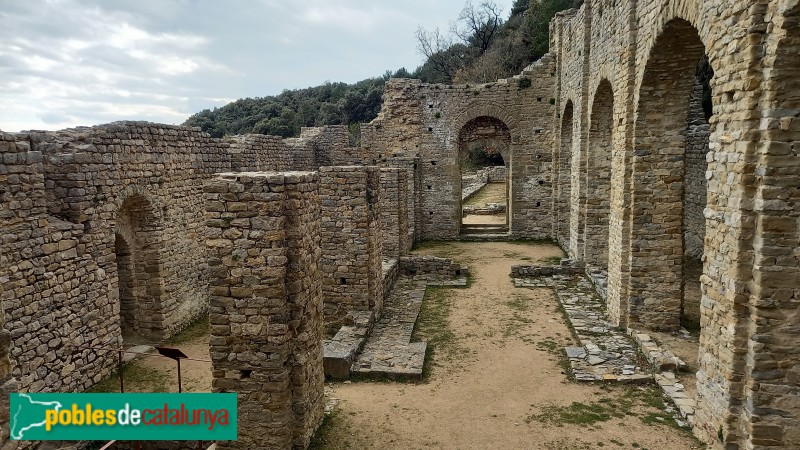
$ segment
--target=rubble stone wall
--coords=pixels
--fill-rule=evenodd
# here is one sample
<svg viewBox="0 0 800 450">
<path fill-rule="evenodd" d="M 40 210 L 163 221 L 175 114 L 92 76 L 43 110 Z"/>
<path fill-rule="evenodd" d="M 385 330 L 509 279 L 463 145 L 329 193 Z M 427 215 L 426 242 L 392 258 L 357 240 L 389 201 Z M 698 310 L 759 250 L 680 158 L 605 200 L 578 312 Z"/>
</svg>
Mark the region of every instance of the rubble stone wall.
<svg viewBox="0 0 800 450">
<path fill-rule="evenodd" d="M 798 70 L 797 33 L 800 10 L 796 2 L 725 3 L 692 0 L 619 2 L 614 6 L 603 0 L 591 0 L 576 10 L 560 13 L 551 24 L 551 52 L 556 62 L 556 119 L 566 124 L 567 110 L 572 106 L 572 122 L 558 131 L 553 160 L 570 165 L 557 171 L 559 190 L 569 181 L 569 199 L 569 233 L 554 233 L 573 258 L 587 255 L 589 223 L 583 212 L 592 187 L 586 151 L 593 146 L 592 115 L 599 86 L 607 80 L 613 94 L 610 201 L 608 213 L 608 312 L 620 324 L 635 328 L 675 329 L 679 326 L 684 254 L 703 257 L 701 317 L 696 433 L 715 448 L 790 448 L 800 431 L 785 418 L 799 416 L 797 385 L 792 370 L 800 361 L 798 353 L 782 351 L 776 342 L 789 342 L 797 315 L 788 311 L 798 284 L 796 248 L 799 215 L 785 187 L 797 180 L 789 166 L 796 164 L 797 116 L 800 104 L 792 71 Z M 698 120 L 696 69 L 705 55 L 714 71 L 711 86 L 714 114 L 707 125 Z M 554 212 L 559 223 L 566 222 L 557 207 Z"/>
<path fill-rule="evenodd" d="M 542 238 L 550 236 L 551 226 L 549 211 L 553 186 L 551 176 L 553 106 L 550 101 L 554 96 L 555 78 L 553 59 L 546 57 L 524 70 L 520 76 L 491 83 L 468 85 L 433 85 L 406 79 L 392 79 L 386 84 L 382 112 L 371 124 L 362 126 L 362 146 L 378 160 L 393 157 L 418 157 L 421 183 L 418 221 L 420 239 L 454 239 L 459 236 L 461 221 L 461 171 L 459 155 L 459 136 L 463 128 L 474 119 L 488 117 L 503 122 L 510 132 L 509 155 L 506 159 L 511 185 L 511 204 L 510 225 L 511 235 L 517 237 Z"/>
<path fill-rule="evenodd" d="M 408 219 L 408 193 L 407 170 L 399 168 L 381 168 L 380 172 L 381 190 L 381 223 L 383 240 L 382 249 L 384 257 L 395 258 L 407 254 L 411 247 L 409 240 Z"/>
<path fill-rule="evenodd" d="M 318 189 L 318 174 L 309 172 L 273 173 L 224 173 L 207 183 L 205 189 L 207 216 L 205 237 L 210 267 L 210 349 L 213 367 L 213 388 L 215 392 L 236 392 L 238 396 L 239 423 L 238 440 L 217 442 L 218 448 L 307 448 L 314 432 L 322 421 L 324 376 L 322 368 L 322 293 L 318 268 L 320 227 Z"/>
<path fill-rule="evenodd" d="M 321 264 L 325 325 L 330 330 L 338 329 L 349 311 L 373 311 L 378 317 L 382 307 L 382 270 L 381 189 L 379 168 L 372 166 L 337 166 L 320 168 L 320 183 L 319 192 L 321 223 Z"/>
</svg>

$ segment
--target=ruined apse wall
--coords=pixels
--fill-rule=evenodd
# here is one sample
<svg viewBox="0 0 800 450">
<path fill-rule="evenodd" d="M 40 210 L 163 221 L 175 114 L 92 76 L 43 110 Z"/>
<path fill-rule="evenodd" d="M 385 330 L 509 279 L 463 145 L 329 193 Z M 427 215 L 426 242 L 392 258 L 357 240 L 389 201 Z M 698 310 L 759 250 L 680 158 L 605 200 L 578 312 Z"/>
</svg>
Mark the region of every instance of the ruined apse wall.
<svg viewBox="0 0 800 450">
<path fill-rule="evenodd" d="M 395 79 L 386 82 L 384 104 L 380 114 L 371 124 L 362 126 L 362 145 L 376 159 L 406 157 L 419 158 L 420 188 L 416 226 L 422 239 L 454 239 L 458 237 L 461 217 L 461 173 L 459 164 L 458 139 L 460 131 L 471 120 L 485 116 L 496 118 L 507 125 L 511 133 L 511 155 L 508 159 L 511 187 L 510 233 L 515 237 L 545 238 L 551 233 L 550 211 L 552 200 L 551 158 L 553 107 L 555 71 L 552 59 L 547 56 L 525 70 L 520 77 L 477 85 L 428 85 L 415 80 Z"/>
<path fill-rule="evenodd" d="M 319 177 L 315 172 L 267 173 L 223 173 L 205 185 L 205 195 L 208 214 L 206 237 L 211 273 L 210 340 L 213 369 L 213 388 L 215 392 L 234 392 L 238 394 L 239 418 L 238 441 L 218 442 L 218 448 L 306 448 L 314 432 L 321 423 L 324 406 L 322 358 L 322 294 L 320 273 L 317 264 L 320 259 L 320 224 Z"/>
<path fill-rule="evenodd" d="M 800 356 L 782 345 L 797 341 L 796 327 L 798 212 L 786 193 L 789 185 L 797 186 L 796 152 L 798 101 L 796 93 L 798 7 L 796 1 L 747 2 L 661 1 L 615 2 L 596 0 L 585 2 L 581 9 L 561 14 L 551 25 L 551 49 L 558 63 L 558 114 L 573 106 L 573 122 L 560 135 L 554 151 L 561 153 L 563 139 L 569 139 L 569 170 L 558 170 L 560 180 L 570 179 L 570 232 L 566 248 L 578 258 L 594 240 L 585 234 L 580 211 L 585 187 L 591 185 L 592 170 L 581 180 L 595 90 L 606 79 L 613 90 L 611 201 L 609 213 L 609 312 L 618 322 L 636 328 L 675 328 L 679 316 L 682 246 L 680 206 L 684 192 L 699 191 L 684 181 L 687 153 L 687 120 L 697 64 L 705 52 L 715 72 L 712 84 L 714 111 L 709 127 L 710 144 L 707 156 L 702 316 L 695 432 L 718 448 L 787 448 L 797 442 L 796 418 L 800 416 L 796 371 Z"/>
<path fill-rule="evenodd" d="M 217 173 L 231 170 L 233 159 L 257 167 L 291 169 L 313 163 L 302 153 L 294 154 L 298 139 L 281 142 L 271 137 L 247 137 L 242 139 L 255 160 L 242 157 L 241 148 L 231 152 L 230 143 L 215 139 L 197 129 L 138 122 L 119 123 L 53 132 L 3 134 L 1 176 L 3 243 L 1 280 L 4 327 L 10 340 L 7 350 L 11 372 L 22 391 L 81 391 L 101 380 L 115 363 L 113 355 L 77 346 L 114 347 L 123 342 L 120 320 L 135 318 L 135 332 L 155 343 L 184 327 L 208 307 L 207 272 L 202 236 L 203 226 L 202 183 Z M 303 147 L 316 150 L 316 139 L 325 136 L 323 132 L 304 140 Z M 141 308 L 129 309 L 139 301 Z"/>
</svg>

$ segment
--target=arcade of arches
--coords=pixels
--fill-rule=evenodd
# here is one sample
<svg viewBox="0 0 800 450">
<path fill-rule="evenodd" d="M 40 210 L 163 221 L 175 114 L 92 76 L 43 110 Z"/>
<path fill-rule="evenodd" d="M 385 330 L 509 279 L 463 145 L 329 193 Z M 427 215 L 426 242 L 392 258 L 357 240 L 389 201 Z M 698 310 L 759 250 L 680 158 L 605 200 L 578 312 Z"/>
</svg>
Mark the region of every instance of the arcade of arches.
<svg viewBox="0 0 800 450">
<path fill-rule="evenodd" d="M 82 348 L 163 341 L 201 315 L 210 315 L 214 389 L 238 391 L 243 409 L 260 413 L 241 417 L 238 443 L 220 443 L 220 448 L 258 446 L 267 439 L 279 447 L 305 447 L 323 415 L 324 326 L 346 331 L 375 325 L 399 272 L 454 271 L 452 261 L 415 260 L 407 254 L 415 242 L 465 238 L 465 156 L 488 149 L 495 158 L 484 180 L 503 184 L 497 203 L 503 210 L 492 239 L 554 239 L 596 283 L 613 326 L 670 333 L 685 327 L 697 342 L 689 362 L 693 370 L 692 426 L 695 434 L 714 448 L 730 450 L 797 448 L 800 436 L 800 60 L 800 5 L 797 1 L 593 0 L 557 15 L 550 25 L 550 52 L 513 78 L 473 85 L 432 85 L 409 79 L 388 80 L 379 117 L 363 127 L 360 147 L 351 147 L 344 125 L 304 129 L 298 139 L 244 135 L 217 140 L 198 129 L 141 122 L 124 122 L 57 132 L 0 133 L 0 256 L 0 378 L 0 399 L 8 392 L 84 391 L 113 371 L 117 360 Z M 267 410 L 287 420 L 273 428 L 257 419 Z M 7 406 L 0 403 L 0 420 L 8 430 Z M 336 322 L 326 323 L 325 311 L 337 310 Z"/>
</svg>

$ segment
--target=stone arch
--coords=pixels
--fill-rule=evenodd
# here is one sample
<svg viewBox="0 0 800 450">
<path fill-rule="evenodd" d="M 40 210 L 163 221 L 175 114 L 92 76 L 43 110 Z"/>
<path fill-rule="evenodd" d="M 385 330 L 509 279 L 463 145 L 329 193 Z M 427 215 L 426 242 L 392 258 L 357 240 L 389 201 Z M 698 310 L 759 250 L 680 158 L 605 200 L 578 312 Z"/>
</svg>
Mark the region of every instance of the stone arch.
<svg viewBox="0 0 800 450">
<path fill-rule="evenodd" d="M 519 143 L 521 138 L 521 132 L 518 118 L 508 113 L 508 109 L 501 106 L 490 103 L 480 103 L 471 106 L 465 109 L 458 114 L 453 121 L 452 129 L 456 135 L 471 121 L 481 117 L 493 117 L 504 123 L 508 127 L 510 134 L 512 143 Z"/>
<path fill-rule="evenodd" d="M 687 170 L 691 164 L 692 122 L 702 111 L 697 100 L 699 69 L 707 57 L 712 68 L 716 65 L 714 54 L 709 54 L 697 28 L 680 17 L 666 22 L 650 51 L 639 88 L 635 113 L 631 171 L 631 206 L 628 257 L 628 290 L 627 323 L 630 328 L 647 328 L 657 330 L 675 330 L 680 326 L 683 303 L 687 297 L 687 280 L 695 276 L 700 335 L 699 340 L 695 427 L 708 440 L 720 440 L 725 446 L 739 441 L 735 425 L 741 418 L 742 374 L 735 361 L 742 359 L 742 343 L 747 331 L 741 328 L 741 315 L 724 292 L 714 291 L 716 278 L 735 275 L 722 273 L 731 265 L 725 260 L 736 256 L 713 251 L 725 238 L 720 236 L 716 224 L 707 219 L 711 206 L 724 202 L 727 192 L 716 183 L 714 188 L 704 183 L 707 176 L 728 178 L 729 167 L 724 162 L 702 167 L 702 205 L 703 263 L 701 273 L 687 275 L 685 260 L 686 245 L 685 241 L 687 201 L 687 177 L 693 176 Z M 720 144 L 714 134 L 717 118 L 712 117 L 708 129 L 703 132 L 704 145 Z M 726 110 L 729 94 L 716 94 L 713 107 Z M 709 233 L 718 235 L 709 239 Z"/>
<path fill-rule="evenodd" d="M 161 237 L 162 227 L 158 212 L 145 195 L 137 193 L 124 197 L 117 212 L 114 233 L 114 247 L 120 308 L 120 324 L 124 339 L 128 341 L 137 339 L 158 340 L 165 336 L 165 327 L 163 309 L 163 295 L 162 264 L 160 258 Z"/>
<path fill-rule="evenodd" d="M 608 262 L 609 219 L 611 195 L 611 172 L 614 101 L 614 92 L 608 79 L 602 79 L 599 83 L 594 95 L 589 117 L 589 128 L 587 132 L 586 149 L 584 153 L 581 170 L 582 180 L 581 216 L 579 232 L 583 234 L 584 250 L 583 258 L 587 265 L 607 270 Z"/>
<path fill-rule="evenodd" d="M 668 330 L 679 327 L 683 282 L 683 236 L 681 222 L 683 207 L 683 182 L 688 108 L 697 67 L 705 53 L 705 48 L 695 28 L 686 20 L 676 19 L 667 24 L 652 49 L 641 84 L 635 122 L 634 154 L 632 160 L 632 224 L 631 228 L 629 326 Z"/>
<path fill-rule="evenodd" d="M 498 181 L 496 177 L 501 176 L 504 181 L 505 199 L 505 211 L 503 223 L 495 223 L 498 217 L 504 213 L 468 217 L 462 203 L 461 207 L 462 217 L 461 226 L 462 232 L 480 224 L 483 228 L 494 226 L 493 231 L 502 232 L 508 231 L 510 212 L 511 185 L 510 168 L 512 149 L 512 137 L 510 127 L 502 120 L 493 116 L 479 116 L 468 121 L 459 129 L 457 142 L 458 152 L 459 180 L 463 180 L 465 164 L 469 161 L 473 149 L 481 148 L 494 150 L 502 160 L 505 170 L 494 170 L 487 168 L 486 186 L 481 189 L 488 189 Z M 485 219 L 467 222 L 466 219 L 481 219 Z"/>
<path fill-rule="evenodd" d="M 570 243 L 571 192 L 573 132 L 574 122 L 574 103 L 568 99 L 561 115 L 560 139 L 557 148 L 556 167 L 557 180 L 555 184 L 556 192 L 554 210 L 556 214 L 554 225 L 554 235 L 562 248 L 569 249 Z"/>
</svg>

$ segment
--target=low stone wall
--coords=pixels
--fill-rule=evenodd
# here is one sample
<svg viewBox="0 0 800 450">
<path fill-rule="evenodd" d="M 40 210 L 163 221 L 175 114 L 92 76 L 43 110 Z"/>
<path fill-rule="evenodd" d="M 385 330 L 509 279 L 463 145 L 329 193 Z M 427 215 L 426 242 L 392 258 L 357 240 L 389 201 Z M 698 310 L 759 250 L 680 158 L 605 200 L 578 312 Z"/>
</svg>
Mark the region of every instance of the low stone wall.
<svg viewBox="0 0 800 450">
<path fill-rule="evenodd" d="M 487 183 L 479 178 L 472 178 L 470 183 L 462 188 L 462 203 L 468 200 L 484 187 Z M 462 183 L 466 180 L 462 179 Z"/>
<path fill-rule="evenodd" d="M 505 214 L 507 210 L 506 204 L 493 203 L 489 203 L 484 205 L 478 206 L 466 206 L 462 207 L 462 215 L 492 215 Z"/>
<path fill-rule="evenodd" d="M 407 276 L 413 276 L 418 277 L 422 276 L 445 277 L 462 277 L 468 275 L 468 269 L 454 262 L 449 258 L 444 258 L 432 256 L 408 256 L 399 258 L 400 274 Z"/>
<path fill-rule="evenodd" d="M 511 278 L 528 278 L 544 276 L 561 275 L 568 275 L 583 274 L 584 270 L 584 265 L 573 260 L 569 259 L 562 259 L 560 265 L 543 266 L 535 265 L 513 265 L 511 271 Z"/>
<path fill-rule="evenodd" d="M 391 292 L 400 274 L 398 259 L 384 259 L 382 266 L 382 294 L 384 302 Z"/>
<path fill-rule="evenodd" d="M 210 349 L 214 392 L 237 392 L 239 414 L 238 441 L 218 441 L 217 449 L 284 448 L 306 448 L 322 419 L 323 409 L 322 317 L 320 279 L 318 269 L 320 224 L 317 174 L 306 172 L 288 173 L 258 173 L 222 174 L 204 185 L 207 214 L 205 238 L 210 267 Z"/>
<path fill-rule="evenodd" d="M 508 172 L 506 166 L 493 166 L 489 167 L 482 168 L 478 173 L 478 177 L 484 179 L 486 183 L 503 183 L 507 181 L 507 174 Z"/>
</svg>

